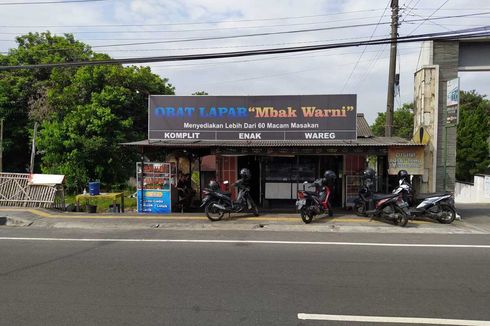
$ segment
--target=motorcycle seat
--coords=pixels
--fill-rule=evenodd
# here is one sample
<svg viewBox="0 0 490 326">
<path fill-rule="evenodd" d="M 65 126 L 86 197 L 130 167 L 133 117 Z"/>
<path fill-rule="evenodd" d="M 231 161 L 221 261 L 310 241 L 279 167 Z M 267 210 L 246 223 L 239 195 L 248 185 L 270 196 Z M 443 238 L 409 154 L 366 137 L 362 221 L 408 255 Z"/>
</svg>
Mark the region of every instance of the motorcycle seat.
<svg viewBox="0 0 490 326">
<path fill-rule="evenodd" d="M 421 194 L 416 194 L 416 199 L 425 199 L 431 197 L 439 197 L 449 195 L 451 195 L 451 193 L 419 193 Z"/>
<path fill-rule="evenodd" d="M 317 192 L 313 191 L 304 191 L 307 195 L 312 196 L 318 196 Z"/>
<path fill-rule="evenodd" d="M 392 198 L 398 196 L 397 194 L 373 194 L 372 198 L 375 200 L 379 200 L 383 199 Z"/>
</svg>

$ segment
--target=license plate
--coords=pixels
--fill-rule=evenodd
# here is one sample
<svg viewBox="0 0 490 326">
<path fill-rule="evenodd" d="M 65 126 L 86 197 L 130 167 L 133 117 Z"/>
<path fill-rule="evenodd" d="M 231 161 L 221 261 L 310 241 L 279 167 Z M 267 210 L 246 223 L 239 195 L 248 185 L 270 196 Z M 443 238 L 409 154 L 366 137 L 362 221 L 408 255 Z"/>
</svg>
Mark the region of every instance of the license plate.
<svg viewBox="0 0 490 326">
<path fill-rule="evenodd" d="M 302 200 L 297 200 L 296 203 L 296 207 L 299 209 L 306 204 L 306 200 L 304 199 L 300 199 Z"/>
</svg>

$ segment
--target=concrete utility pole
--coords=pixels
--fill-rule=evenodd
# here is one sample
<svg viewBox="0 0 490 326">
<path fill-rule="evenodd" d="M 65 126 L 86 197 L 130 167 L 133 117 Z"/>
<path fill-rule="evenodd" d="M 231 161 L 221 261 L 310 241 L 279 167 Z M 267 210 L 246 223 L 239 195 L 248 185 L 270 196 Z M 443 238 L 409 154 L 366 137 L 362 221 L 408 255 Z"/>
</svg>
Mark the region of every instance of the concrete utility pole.
<svg viewBox="0 0 490 326">
<path fill-rule="evenodd" d="M 394 86 L 396 70 L 396 65 L 398 26 L 398 13 L 399 9 L 398 4 L 398 0 L 392 0 L 391 3 L 392 14 L 391 19 L 392 19 L 391 28 L 391 39 L 392 39 L 390 51 L 389 77 L 388 80 L 387 106 L 385 126 L 385 137 L 392 137 L 393 118 L 394 106 Z"/>
<path fill-rule="evenodd" d="M 38 124 L 36 121 L 34 125 L 34 130 L 32 142 L 32 146 L 30 162 L 30 167 L 29 171 L 31 175 L 32 174 L 34 169 L 34 163 L 36 148 L 36 140 Z"/>
</svg>

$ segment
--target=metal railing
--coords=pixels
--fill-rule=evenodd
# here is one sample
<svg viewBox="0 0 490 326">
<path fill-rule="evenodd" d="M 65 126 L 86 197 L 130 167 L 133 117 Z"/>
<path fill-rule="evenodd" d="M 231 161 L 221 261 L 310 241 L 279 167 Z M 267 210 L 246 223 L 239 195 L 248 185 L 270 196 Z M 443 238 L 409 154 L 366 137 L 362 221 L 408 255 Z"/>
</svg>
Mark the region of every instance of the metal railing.
<svg viewBox="0 0 490 326">
<path fill-rule="evenodd" d="M 38 207 L 49 208 L 54 207 L 61 208 L 64 204 L 63 196 L 61 194 L 63 191 L 62 186 L 58 185 L 49 186 L 47 185 L 31 185 L 29 182 L 30 178 L 30 174 L 16 173 L 0 173 L 0 206 L 34 207 Z M 56 206 L 55 204 L 55 200 L 57 200 Z M 58 200 L 57 195 L 60 196 Z"/>
</svg>

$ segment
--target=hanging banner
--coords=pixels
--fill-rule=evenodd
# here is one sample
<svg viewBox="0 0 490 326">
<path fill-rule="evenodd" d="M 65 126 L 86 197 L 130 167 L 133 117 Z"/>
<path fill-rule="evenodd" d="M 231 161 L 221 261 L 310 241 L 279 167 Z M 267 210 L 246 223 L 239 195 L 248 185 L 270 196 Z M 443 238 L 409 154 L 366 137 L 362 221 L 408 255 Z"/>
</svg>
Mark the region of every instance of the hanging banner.
<svg viewBox="0 0 490 326">
<path fill-rule="evenodd" d="M 153 140 L 177 139 L 182 140 L 235 140 L 239 141 L 262 140 L 352 140 L 357 138 L 356 123 L 356 95 L 310 95 L 288 96 L 184 96 L 150 95 L 149 100 L 149 122 L 148 139 Z"/>
<path fill-rule="evenodd" d="M 401 170 L 405 170 L 411 175 L 424 175 L 424 147 L 420 146 L 415 147 L 390 147 L 388 150 L 388 160 L 389 166 L 388 175 L 395 175 Z"/>
<path fill-rule="evenodd" d="M 459 95 L 460 97 L 459 77 L 451 80 L 447 81 L 447 96 L 446 102 L 447 100 L 446 107 L 446 126 L 452 126 L 457 125 L 459 120 L 459 100 L 460 102 Z"/>
</svg>

